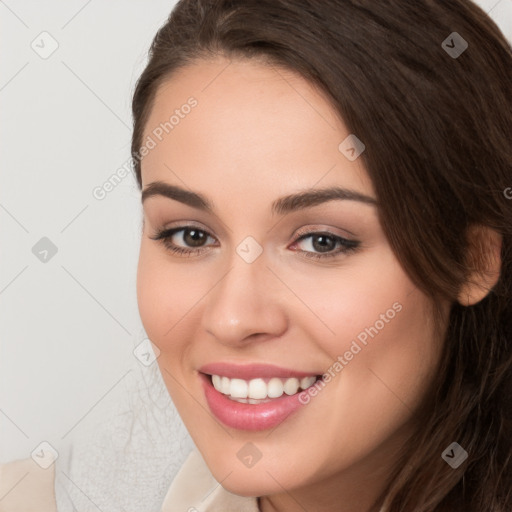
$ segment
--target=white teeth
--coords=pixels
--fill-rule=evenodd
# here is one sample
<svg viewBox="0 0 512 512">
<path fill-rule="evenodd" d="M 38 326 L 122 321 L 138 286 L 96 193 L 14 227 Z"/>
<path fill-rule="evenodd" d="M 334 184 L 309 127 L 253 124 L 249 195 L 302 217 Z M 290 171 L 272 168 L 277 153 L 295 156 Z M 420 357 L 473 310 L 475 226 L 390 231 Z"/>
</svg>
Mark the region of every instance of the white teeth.
<svg viewBox="0 0 512 512">
<path fill-rule="evenodd" d="M 308 388 L 315 383 L 316 379 L 316 377 L 305 377 L 301 379 L 300 383 L 300 387 L 304 390 Z"/>
<path fill-rule="evenodd" d="M 264 400 L 248 398 L 236 398 L 229 396 L 228 397 L 229 399 L 237 402 L 242 403 L 256 404 L 264 402 L 269 401 L 269 399 Z"/>
<path fill-rule="evenodd" d="M 230 386 L 230 395 L 235 398 L 248 398 L 248 385 L 246 381 L 241 379 L 231 379 Z"/>
<path fill-rule="evenodd" d="M 304 390 L 313 385 L 316 381 L 316 376 L 311 376 L 300 379 L 294 377 L 283 379 L 275 377 L 270 379 L 266 382 L 263 378 L 258 378 L 248 381 L 241 379 L 231 379 L 224 376 L 212 375 L 212 382 L 215 389 L 220 392 L 241 403 L 260 403 L 260 401 L 269 398 L 278 398 L 284 394 L 291 395 L 296 394 L 300 389 Z"/>
<path fill-rule="evenodd" d="M 262 399 L 267 398 L 267 386 L 263 379 L 256 378 L 258 379 L 253 379 L 249 381 L 248 392 L 248 397 L 252 399 Z"/>
<path fill-rule="evenodd" d="M 220 376 L 216 375 L 212 375 L 212 382 L 216 390 L 217 389 L 221 389 L 221 382 L 222 378 Z"/>
<path fill-rule="evenodd" d="M 273 378 L 269 380 L 268 387 L 267 396 L 270 398 L 276 398 L 281 397 L 284 391 L 284 386 L 282 380 L 279 378 Z"/>
<path fill-rule="evenodd" d="M 222 377 L 221 380 L 220 388 L 215 388 L 224 394 L 229 395 L 230 393 L 230 379 L 226 377 Z"/>
<path fill-rule="evenodd" d="M 299 380 L 296 378 L 291 378 L 287 379 L 284 385 L 284 391 L 287 395 L 291 395 L 296 394 L 299 388 Z"/>
</svg>

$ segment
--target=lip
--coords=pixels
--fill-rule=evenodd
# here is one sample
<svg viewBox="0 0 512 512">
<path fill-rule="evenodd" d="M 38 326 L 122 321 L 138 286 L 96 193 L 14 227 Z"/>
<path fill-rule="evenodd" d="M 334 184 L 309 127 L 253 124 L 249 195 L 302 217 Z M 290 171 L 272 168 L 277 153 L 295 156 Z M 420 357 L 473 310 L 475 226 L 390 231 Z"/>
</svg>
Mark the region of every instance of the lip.
<svg viewBox="0 0 512 512">
<path fill-rule="evenodd" d="M 290 396 L 284 394 L 280 397 L 276 398 L 271 401 L 259 404 L 247 404 L 234 401 L 218 391 L 214 388 L 209 376 L 204 373 L 199 373 L 205 394 L 206 400 L 211 411 L 216 418 L 225 425 L 234 429 L 250 431 L 261 431 L 273 428 L 281 423 L 303 406 L 299 399 L 300 392 Z M 305 374 L 302 376 L 307 376 L 312 374 Z M 291 376 L 296 376 L 296 372 Z"/>
<path fill-rule="evenodd" d="M 273 365 L 259 363 L 253 364 L 246 364 L 242 365 L 222 362 L 217 362 L 204 365 L 198 371 L 204 374 L 224 376 L 230 378 L 237 378 L 245 380 L 249 380 L 257 378 L 270 378 L 274 377 L 285 378 L 295 377 L 299 378 L 318 375 L 316 372 L 302 372 Z"/>
</svg>

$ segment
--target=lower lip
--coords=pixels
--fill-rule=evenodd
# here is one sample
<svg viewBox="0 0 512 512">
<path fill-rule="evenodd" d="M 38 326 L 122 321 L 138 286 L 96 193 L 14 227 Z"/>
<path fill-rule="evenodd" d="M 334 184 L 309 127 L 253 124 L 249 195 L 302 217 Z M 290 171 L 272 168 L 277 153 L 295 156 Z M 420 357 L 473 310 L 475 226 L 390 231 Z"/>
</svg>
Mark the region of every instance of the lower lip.
<svg viewBox="0 0 512 512">
<path fill-rule="evenodd" d="M 203 374 L 200 374 L 205 392 L 206 399 L 210 409 L 217 419 L 227 426 L 235 429 L 253 431 L 260 431 L 273 428 L 285 421 L 289 416 L 300 408 L 302 404 L 299 400 L 299 393 L 290 396 L 285 394 L 278 398 L 272 399 L 272 401 L 259 404 L 247 404 L 238 402 L 230 399 L 225 395 L 216 390 L 213 386 L 209 377 Z"/>
</svg>

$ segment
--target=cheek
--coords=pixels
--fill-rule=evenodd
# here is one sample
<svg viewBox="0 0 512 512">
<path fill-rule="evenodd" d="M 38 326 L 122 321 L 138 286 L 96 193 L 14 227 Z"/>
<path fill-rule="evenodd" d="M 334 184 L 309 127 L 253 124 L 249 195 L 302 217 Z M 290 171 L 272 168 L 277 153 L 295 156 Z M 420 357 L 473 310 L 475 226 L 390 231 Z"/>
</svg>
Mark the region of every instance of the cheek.
<svg viewBox="0 0 512 512">
<path fill-rule="evenodd" d="M 137 272 L 137 297 L 139 313 L 146 332 L 150 339 L 158 346 L 159 334 L 163 328 L 163 316 L 162 314 L 165 309 L 165 298 L 161 293 L 161 285 L 157 277 L 160 270 L 156 264 L 155 259 L 148 249 L 145 240 L 141 244 Z"/>
<path fill-rule="evenodd" d="M 182 413 L 191 407 L 196 414 L 195 402 L 191 402 L 188 393 L 184 391 L 182 383 L 187 381 L 191 369 L 190 364 L 191 359 L 190 355 L 194 350 L 194 344 L 190 341 L 199 338 L 199 332 L 201 309 L 198 305 L 213 282 L 198 279 L 198 270 L 192 265 L 173 262 L 163 249 L 150 240 L 143 240 L 141 244 L 137 273 L 137 294 L 139 314 L 147 336 L 160 351 L 157 362 L 164 381 L 173 400 Z"/>
<path fill-rule="evenodd" d="M 415 288 L 388 249 L 385 247 L 380 250 L 375 250 L 366 255 L 356 256 L 343 267 L 321 269 L 299 277 L 290 274 L 287 278 L 296 280 L 294 289 L 315 315 L 307 315 L 311 338 L 316 340 L 333 359 L 351 349 L 352 341 L 357 341 L 364 349 L 374 337 L 382 337 L 382 333 L 395 331 L 404 318 L 414 313 L 416 320 L 421 319 L 421 315 L 416 315 L 412 310 Z M 425 305 L 417 304 L 414 309 L 421 309 Z M 407 313 L 403 308 L 408 304 Z"/>
<path fill-rule="evenodd" d="M 141 244 L 137 273 L 137 297 L 140 316 L 147 335 L 158 347 L 164 353 L 170 344 L 165 340 L 176 339 L 175 332 L 178 328 L 180 319 L 185 313 L 184 308 L 188 302 L 189 288 L 183 284 L 184 276 L 179 272 L 172 272 L 172 265 L 165 261 L 165 253 L 152 246 L 155 242 L 144 239 Z"/>
<path fill-rule="evenodd" d="M 299 293 L 306 297 L 311 310 L 315 312 L 318 317 L 308 316 L 307 325 L 303 324 L 322 351 L 328 355 L 331 362 L 326 370 L 331 376 L 341 401 L 354 407 L 354 396 L 359 407 L 363 408 L 363 404 L 380 404 L 392 410 L 398 405 L 405 412 L 420 400 L 437 365 L 441 346 L 440 340 L 436 339 L 432 321 L 431 302 L 413 284 L 390 252 L 383 249 L 367 259 L 361 258 L 357 265 L 336 275 L 336 270 L 315 275 L 315 283 L 302 281 Z M 361 418 L 370 412 L 360 409 Z"/>
</svg>

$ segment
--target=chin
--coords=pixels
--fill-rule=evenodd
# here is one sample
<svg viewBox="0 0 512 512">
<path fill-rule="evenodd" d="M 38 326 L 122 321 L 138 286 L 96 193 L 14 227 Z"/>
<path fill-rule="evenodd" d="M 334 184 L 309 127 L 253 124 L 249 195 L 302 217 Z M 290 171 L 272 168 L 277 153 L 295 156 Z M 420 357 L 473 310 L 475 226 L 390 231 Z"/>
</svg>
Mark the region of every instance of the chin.
<svg viewBox="0 0 512 512">
<path fill-rule="evenodd" d="M 272 478 L 267 474 L 255 474 L 251 470 L 234 472 L 222 481 L 222 487 L 228 491 L 234 494 L 245 497 L 256 497 L 274 494 L 283 491 Z M 220 475 L 214 475 L 217 482 Z"/>
<path fill-rule="evenodd" d="M 237 460 L 235 465 L 231 457 L 214 457 L 209 459 L 203 456 L 213 476 L 217 482 L 221 483 L 222 487 L 233 494 L 246 497 L 255 497 L 264 496 L 282 493 L 283 487 L 289 490 L 302 486 L 307 479 L 307 475 L 302 472 L 290 471 L 290 467 L 286 464 L 279 466 L 275 460 L 265 462 L 263 459 L 250 468 L 247 468 Z"/>
</svg>

